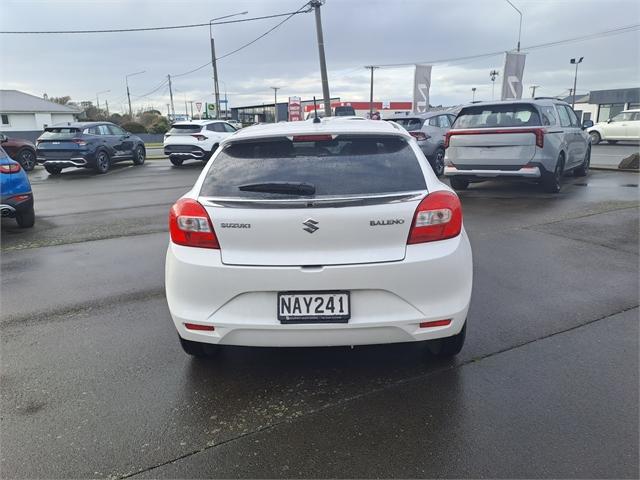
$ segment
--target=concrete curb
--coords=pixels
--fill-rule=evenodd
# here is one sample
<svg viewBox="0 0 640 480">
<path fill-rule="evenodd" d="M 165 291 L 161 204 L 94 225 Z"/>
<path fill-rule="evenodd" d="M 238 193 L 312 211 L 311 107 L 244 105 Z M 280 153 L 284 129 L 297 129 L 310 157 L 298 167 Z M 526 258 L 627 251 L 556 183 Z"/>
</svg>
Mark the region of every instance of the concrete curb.
<svg viewBox="0 0 640 480">
<path fill-rule="evenodd" d="M 640 170 L 634 169 L 621 169 L 617 167 L 609 166 L 598 166 L 590 165 L 590 169 L 597 170 L 606 171 L 627 172 L 631 172 L 640 173 Z"/>
</svg>

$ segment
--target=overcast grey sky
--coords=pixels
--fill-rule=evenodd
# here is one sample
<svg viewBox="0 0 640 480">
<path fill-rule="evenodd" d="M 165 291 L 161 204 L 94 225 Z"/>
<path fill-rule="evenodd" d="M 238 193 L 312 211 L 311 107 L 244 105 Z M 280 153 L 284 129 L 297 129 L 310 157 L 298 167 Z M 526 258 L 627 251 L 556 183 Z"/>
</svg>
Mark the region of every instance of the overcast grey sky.
<svg viewBox="0 0 640 480">
<path fill-rule="evenodd" d="M 436 60 L 516 48 L 519 15 L 503 0 L 327 0 L 322 12 L 331 95 L 346 101 L 368 100 L 370 79 L 364 65 Z M 0 88 L 20 90 L 37 95 L 71 96 L 74 101 L 94 100 L 97 91 L 112 90 L 100 98 L 108 100 L 112 111 L 124 110 L 126 94 L 124 75 L 145 69 L 146 73 L 129 79 L 135 108 L 154 106 L 165 111 L 169 96 L 166 86 L 146 97 L 138 98 L 160 84 L 168 73 L 174 75 L 193 69 L 210 60 L 208 27 L 179 30 L 81 35 L 0 35 Z M 0 0 L 0 30 L 101 29 L 158 26 L 207 22 L 211 18 L 248 10 L 248 17 L 298 10 L 305 0 Z M 314 16 L 310 13 L 295 16 L 268 36 L 244 50 L 219 62 L 220 88 L 227 91 L 231 107 L 273 101 L 271 86 L 280 86 L 279 97 L 321 95 Z M 640 85 L 640 35 L 639 31 L 529 51 L 523 78 L 527 95 L 531 84 L 539 84 L 538 95 L 566 95 L 574 80 L 570 57 L 585 56 L 578 79 L 578 92 L 609 88 L 636 87 Z M 640 23 L 640 0 L 512 0 L 524 13 L 522 43 L 524 47 Z M 503 68 L 502 55 L 463 62 L 434 64 L 432 76 L 431 103 L 450 105 L 470 101 L 472 86 L 477 88 L 476 99 L 491 99 L 491 84 L 488 71 Z M 413 67 L 376 70 L 375 99 L 382 101 L 411 100 Z M 280 20 L 274 19 L 214 27 L 218 57 L 255 38 Z M 212 68 L 208 68 L 173 80 L 176 111 L 184 110 L 184 100 L 212 101 Z"/>
</svg>

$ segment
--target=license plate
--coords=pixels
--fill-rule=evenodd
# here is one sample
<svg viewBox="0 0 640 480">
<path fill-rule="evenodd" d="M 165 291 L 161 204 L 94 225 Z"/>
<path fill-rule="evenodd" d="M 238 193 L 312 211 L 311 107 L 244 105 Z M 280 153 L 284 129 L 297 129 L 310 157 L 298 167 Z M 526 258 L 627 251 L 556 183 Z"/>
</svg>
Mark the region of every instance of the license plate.
<svg viewBox="0 0 640 480">
<path fill-rule="evenodd" d="M 330 291 L 302 292 L 298 291 L 296 292 L 278 292 L 278 299 L 277 309 L 279 321 L 284 324 L 303 323 L 347 323 L 350 318 L 350 291 Z"/>
</svg>

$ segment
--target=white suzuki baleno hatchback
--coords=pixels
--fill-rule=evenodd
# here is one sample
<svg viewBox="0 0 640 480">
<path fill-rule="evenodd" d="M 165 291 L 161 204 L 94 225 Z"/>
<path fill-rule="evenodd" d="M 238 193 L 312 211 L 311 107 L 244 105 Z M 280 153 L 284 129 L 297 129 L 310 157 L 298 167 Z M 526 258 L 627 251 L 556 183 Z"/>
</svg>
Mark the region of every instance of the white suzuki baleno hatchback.
<svg viewBox="0 0 640 480">
<path fill-rule="evenodd" d="M 174 204 L 169 215 L 170 242 L 166 258 L 166 297 L 184 351 L 197 356 L 213 353 L 222 345 L 299 347 L 304 346 L 339 346 L 424 341 L 434 355 L 457 355 L 464 343 L 467 313 L 472 289 L 472 255 L 458 197 L 436 177 L 413 137 L 396 124 L 378 121 L 331 119 L 255 126 L 240 130 L 221 144 L 191 190 Z"/>
</svg>

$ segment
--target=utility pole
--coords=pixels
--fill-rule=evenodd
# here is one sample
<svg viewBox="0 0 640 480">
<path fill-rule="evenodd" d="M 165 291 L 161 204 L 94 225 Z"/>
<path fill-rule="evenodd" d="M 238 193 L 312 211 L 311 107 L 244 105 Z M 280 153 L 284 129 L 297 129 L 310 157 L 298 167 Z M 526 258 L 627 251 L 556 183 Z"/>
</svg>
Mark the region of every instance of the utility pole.
<svg viewBox="0 0 640 480">
<path fill-rule="evenodd" d="M 188 110 L 186 96 L 184 100 L 185 106 L 185 116 L 188 117 L 189 115 Z"/>
<path fill-rule="evenodd" d="M 110 116 L 109 111 L 108 100 L 105 100 L 105 104 L 107 117 L 109 117 Z"/>
<path fill-rule="evenodd" d="M 495 94 L 495 82 L 496 78 L 499 74 L 500 73 L 496 70 L 492 70 L 490 73 L 490 78 L 492 82 L 492 100 L 494 100 Z"/>
<path fill-rule="evenodd" d="M 584 57 L 580 57 L 579 59 L 573 57 L 570 61 L 571 64 L 575 64 L 575 71 L 574 82 L 572 100 L 572 109 L 576 108 L 575 107 L 576 93 L 577 83 L 578 65 L 583 61 Z"/>
<path fill-rule="evenodd" d="M 173 117 L 174 121 L 175 119 L 175 112 L 173 94 L 172 89 L 171 78 L 169 74 L 168 76 L 167 74 L 170 97 L 171 113 Z"/>
<path fill-rule="evenodd" d="M 170 119 L 171 114 L 170 105 L 171 104 L 166 104 L 167 108 L 167 113 L 168 111 L 167 117 Z"/>
<path fill-rule="evenodd" d="M 281 88 L 279 87 L 269 87 L 274 90 L 274 123 L 277 123 L 278 121 L 278 115 L 277 96 L 277 90 Z"/>
<path fill-rule="evenodd" d="M 132 109 L 130 96 L 130 92 L 128 82 L 128 78 L 131 76 L 137 75 L 145 73 L 145 71 L 142 71 L 133 73 L 125 75 L 125 77 L 127 96 L 128 100 L 128 104 L 130 120 L 133 120 Z"/>
<path fill-rule="evenodd" d="M 475 99 L 476 87 L 472 87 L 472 102 L 475 102 Z"/>
<path fill-rule="evenodd" d="M 324 101 L 325 116 L 331 116 L 331 104 L 329 88 L 325 55 L 323 35 L 320 8 L 324 1 L 325 0 L 311 0 L 309 5 L 315 9 L 315 19 L 316 23 L 317 39 L 319 53 L 321 76 L 322 86 Z"/>
<path fill-rule="evenodd" d="M 535 98 L 535 93 L 536 89 L 540 87 L 539 85 L 531 85 L 530 88 L 532 91 L 531 98 Z"/>
<path fill-rule="evenodd" d="M 193 121 L 193 101 L 189 101 L 190 105 L 191 120 L 192 119 Z"/>
<path fill-rule="evenodd" d="M 380 68 L 376 66 L 367 66 L 364 68 L 370 69 L 370 87 L 369 118 L 371 119 L 373 115 L 373 97 L 374 75 L 374 70 L 378 68 Z"/>
</svg>

